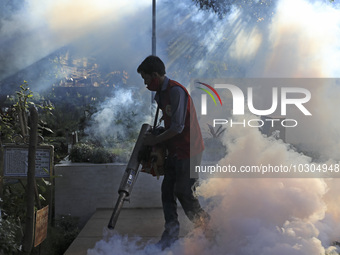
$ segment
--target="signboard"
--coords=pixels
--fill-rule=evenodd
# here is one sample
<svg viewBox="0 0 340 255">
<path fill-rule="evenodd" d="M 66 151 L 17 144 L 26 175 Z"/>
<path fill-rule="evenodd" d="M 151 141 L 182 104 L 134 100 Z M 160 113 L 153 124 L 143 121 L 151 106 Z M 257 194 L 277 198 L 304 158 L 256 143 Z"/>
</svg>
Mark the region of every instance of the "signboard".
<svg viewBox="0 0 340 255">
<path fill-rule="evenodd" d="M 26 177 L 28 169 L 28 146 L 24 145 L 3 145 L 3 154 L 4 164 L 3 171 L 5 177 Z M 53 146 L 49 145 L 45 145 L 41 146 L 38 146 L 36 151 L 35 170 L 35 177 L 50 177 L 53 163 Z"/>
<path fill-rule="evenodd" d="M 45 240 L 47 236 L 48 222 L 48 218 L 49 206 L 47 206 L 37 211 L 36 216 L 35 236 L 34 247 L 38 246 L 40 244 Z"/>
</svg>

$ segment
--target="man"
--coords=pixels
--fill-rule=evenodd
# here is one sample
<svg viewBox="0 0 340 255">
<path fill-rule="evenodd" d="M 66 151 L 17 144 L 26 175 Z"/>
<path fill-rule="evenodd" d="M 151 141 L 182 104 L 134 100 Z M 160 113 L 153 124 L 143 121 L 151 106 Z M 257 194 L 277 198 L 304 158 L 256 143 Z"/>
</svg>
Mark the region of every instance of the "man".
<svg viewBox="0 0 340 255">
<path fill-rule="evenodd" d="M 209 215 L 202 209 L 198 200 L 193 194 L 197 178 L 190 178 L 190 161 L 192 169 L 201 162 L 201 158 L 204 148 L 203 141 L 194 106 L 191 98 L 186 89 L 182 85 L 175 81 L 171 80 L 165 76 L 165 66 L 161 59 L 156 56 L 149 56 L 138 67 L 137 71 L 141 75 L 148 90 L 156 92 L 155 98 L 163 114 L 162 118 L 164 121 L 165 131 L 161 134 L 157 135 L 149 134 L 145 135 L 144 140 L 145 145 L 153 146 L 161 143 L 165 144 L 168 151 L 168 157 L 166 162 L 164 178 L 162 184 L 162 202 L 165 221 L 165 229 L 158 244 L 161 249 L 165 249 L 178 239 L 179 231 L 179 223 L 178 219 L 176 197 L 179 200 L 188 218 L 198 227 L 205 228 L 209 220 Z"/>
</svg>

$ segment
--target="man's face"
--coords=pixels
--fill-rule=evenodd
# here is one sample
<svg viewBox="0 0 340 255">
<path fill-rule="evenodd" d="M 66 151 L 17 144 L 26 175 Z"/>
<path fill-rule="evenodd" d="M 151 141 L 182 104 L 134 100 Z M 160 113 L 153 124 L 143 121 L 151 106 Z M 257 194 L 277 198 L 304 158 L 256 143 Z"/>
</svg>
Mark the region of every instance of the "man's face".
<svg viewBox="0 0 340 255">
<path fill-rule="evenodd" d="M 144 81 L 144 84 L 148 86 L 149 85 L 151 84 L 151 80 L 154 78 L 149 74 L 147 74 L 143 72 L 141 72 L 141 76 Z"/>
<path fill-rule="evenodd" d="M 144 81 L 144 84 L 147 85 L 147 89 L 149 89 L 151 91 L 157 91 L 159 88 L 160 84 L 159 75 L 157 73 L 147 74 L 143 72 L 141 72 L 141 75 Z"/>
</svg>

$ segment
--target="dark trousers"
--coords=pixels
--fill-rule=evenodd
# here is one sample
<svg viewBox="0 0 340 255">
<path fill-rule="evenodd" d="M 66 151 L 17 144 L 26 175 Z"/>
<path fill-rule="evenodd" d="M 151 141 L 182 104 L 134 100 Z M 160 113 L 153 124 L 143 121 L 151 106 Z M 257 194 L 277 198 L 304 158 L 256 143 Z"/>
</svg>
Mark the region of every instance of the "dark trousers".
<svg viewBox="0 0 340 255">
<path fill-rule="evenodd" d="M 162 201 L 165 220 L 165 229 L 162 236 L 162 239 L 166 239 L 177 240 L 179 233 L 179 223 L 178 219 L 176 198 L 178 199 L 182 206 L 187 217 L 197 226 L 205 219 L 209 218 L 208 214 L 202 209 L 198 200 L 194 195 L 195 189 L 195 185 L 197 185 L 197 178 L 190 178 L 190 162 L 193 169 L 196 165 L 200 165 L 202 153 L 190 159 L 177 159 L 177 157 L 170 157 L 167 159 L 165 173 L 162 185 Z"/>
</svg>

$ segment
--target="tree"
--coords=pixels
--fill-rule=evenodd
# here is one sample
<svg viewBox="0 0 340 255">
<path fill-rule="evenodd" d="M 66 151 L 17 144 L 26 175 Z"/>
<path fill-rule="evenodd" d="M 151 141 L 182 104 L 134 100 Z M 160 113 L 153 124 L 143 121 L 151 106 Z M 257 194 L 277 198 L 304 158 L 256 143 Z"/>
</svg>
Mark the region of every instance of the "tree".
<svg viewBox="0 0 340 255">
<path fill-rule="evenodd" d="M 193 0 L 193 1 L 200 9 L 205 10 L 210 10 L 222 17 L 225 14 L 229 13 L 233 4 L 235 4 L 236 0 Z"/>
<path fill-rule="evenodd" d="M 221 18 L 230 12 L 233 6 L 244 9 L 248 8 L 252 13 L 253 18 L 257 20 L 261 19 L 266 17 L 269 9 L 275 1 L 271 0 L 192 0 L 200 9 L 205 10 L 211 11 L 217 14 Z M 333 4 L 335 0 L 326 0 Z"/>
<path fill-rule="evenodd" d="M 205 10 L 211 11 L 217 14 L 221 18 L 230 13 L 232 7 L 236 7 L 246 11 L 250 13 L 252 18 L 256 20 L 267 17 L 268 11 L 272 5 L 273 0 L 192 0 L 200 9 Z"/>
</svg>

